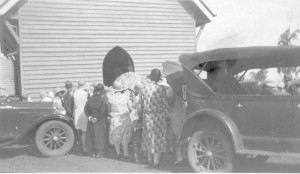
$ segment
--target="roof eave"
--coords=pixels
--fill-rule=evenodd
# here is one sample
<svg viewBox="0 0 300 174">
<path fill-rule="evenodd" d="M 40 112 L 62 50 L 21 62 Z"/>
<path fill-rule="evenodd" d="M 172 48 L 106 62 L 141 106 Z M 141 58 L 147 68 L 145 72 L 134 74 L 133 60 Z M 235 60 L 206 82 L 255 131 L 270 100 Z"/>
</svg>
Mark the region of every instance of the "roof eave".
<svg viewBox="0 0 300 174">
<path fill-rule="evenodd" d="M 216 15 L 210 10 L 202 0 L 177 0 L 184 6 L 188 12 L 191 11 L 193 12 L 193 16 L 195 20 L 196 27 L 198 27 L 210 22 L 211 22 Z"/>
<path fill-rule="evenodd" d="M 19 8 L 27 2 L 27 0 L 2 0 L 2 1 L 0 0 L 0 17 L 4 18 L 8 16 L 10 16 L 16 12 Z"/>
</svg>

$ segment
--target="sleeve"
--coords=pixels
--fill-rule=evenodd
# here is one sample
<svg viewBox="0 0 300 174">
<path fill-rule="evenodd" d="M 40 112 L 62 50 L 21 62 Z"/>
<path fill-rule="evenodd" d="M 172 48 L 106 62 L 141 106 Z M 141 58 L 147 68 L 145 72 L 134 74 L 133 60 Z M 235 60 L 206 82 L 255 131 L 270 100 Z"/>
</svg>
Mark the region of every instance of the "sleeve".
<svg viewBox="0 0 300 174">
<path fill-rule="evenodd" d="M 130 97 L 127 97 L 127 103 L 129 111 L 131 111 L 133 106 L 132 105 L 132 101 Z"/>
<path fill-rule="evenodd" d="M 169 110 L 168 97 L 167 93 L 170 88 L 169 87 L 165 87 L 164 89 L 163 87 L 163 97 L 162 95 L 163 103 L 164 107 L 167 112 Z"/>
<path fill-rule="evenodd" d="M 71 98 L 71 100 L 68 99 L 66 95 L 63 97 L 62 107 L 63 106 L 65 108 L 66 112 L 72 114 L 73 108 L 73 98 Z"/>
<path fill-rule="evenodd" d="M 75 97 L 71 96 L 71 105 L 70 110 L 71 108 L 70 112 L 73 116 L 74 104 L 74 98 Z"/>
<path fill-rule="evenodd" d="M 176 98 L 174 94 L 174 92 L 171 86 L 167 89 L 166 95 L 169 106 L 173 106 L 175 102 L 175 98 Z"/>
<path fill-rule="evenodd" d="M 139 100 L 137 105 L 137 109 L 139 117 L 140 118 L 142 118 L 143 114 L 144 106 L 143 108 L 144 104 L 143 101 L 143 97 L 141 93 L 139 95 Z"/>
<path fill-rule="evenodd" d="M 111 111 L 111 106 L 109 102 L 108 103 L 108 98 L 105 94 L 104 96 L 105 104 L 105 115 L 108 116 Z"/>
<path fill-rule="evenodd" d="M 91 116 L 90 115 L 89 108 L 89 102 L 88 100 L 84 108 L 84 111 L 87 117 Z"/>
</svg>

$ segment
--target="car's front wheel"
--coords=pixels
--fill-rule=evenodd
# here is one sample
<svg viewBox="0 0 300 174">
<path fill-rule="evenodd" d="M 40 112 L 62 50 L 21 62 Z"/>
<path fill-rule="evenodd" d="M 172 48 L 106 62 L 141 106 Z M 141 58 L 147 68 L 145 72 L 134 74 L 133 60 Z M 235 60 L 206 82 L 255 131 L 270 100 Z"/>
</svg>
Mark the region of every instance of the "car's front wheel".
<svg viewBox="0 0 300 174">
<path fill-rule="evenodd" d="M 39 151 L 44 155 L 49 157 L 60 156 L 65 154 L 69 152 L 71 149 L 74 143 L 74 133 L 72 128 L 67 124 L 61 121 L 54 120 L 52 121 L 48 121 L 42 124 L 38 129 L 36 133 L 35 140 L 36 145 Z"/>
<path fill-rule="evenodd" d="M 233 152 L 231 143 L 228 136 L 224 132 L 214 127 L 209 128 L 203 128 L 195 132 L 192 136 L 189 142 L 187 152 L 189 162 L 191 166 L 194 170 L 196 172 L 231 172 L 233 169 L 232 163 L 233 161 Z"/>
</svg>

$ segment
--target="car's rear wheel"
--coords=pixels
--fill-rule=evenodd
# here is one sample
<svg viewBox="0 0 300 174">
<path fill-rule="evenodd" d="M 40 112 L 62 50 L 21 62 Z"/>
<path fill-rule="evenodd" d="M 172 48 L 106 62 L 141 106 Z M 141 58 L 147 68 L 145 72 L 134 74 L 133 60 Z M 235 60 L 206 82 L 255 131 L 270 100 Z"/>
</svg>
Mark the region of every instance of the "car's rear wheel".
<svg viewBox="0 0 300 174">
<path fill-rule="evenodd" d="M 191 166 L 194 170 L 196 172 L 231 172 L 233 169 L 232 163 L 233 158 L 233 154 L 232 145 L 228 136 L 223 132 L 214 127 L 209 128 L 203 128 L 195 132 L 192 136 L 189 142 L 187 152 L 189 162 Z"/>
<path fill-rule="evenodd" d="M 39 151 L 44 155 L 49 157 L 60 156 L 65 154 L 69 152 L 71 149 L 74 143 L 74 133 L 72 128 L 67 124 L 61 121 L 60 121 L 52 120 L 54 121 L 49 121 L 42 124 L 38 129 L 36 133 L 35 140 L 36 145 Z"/>
</svg>

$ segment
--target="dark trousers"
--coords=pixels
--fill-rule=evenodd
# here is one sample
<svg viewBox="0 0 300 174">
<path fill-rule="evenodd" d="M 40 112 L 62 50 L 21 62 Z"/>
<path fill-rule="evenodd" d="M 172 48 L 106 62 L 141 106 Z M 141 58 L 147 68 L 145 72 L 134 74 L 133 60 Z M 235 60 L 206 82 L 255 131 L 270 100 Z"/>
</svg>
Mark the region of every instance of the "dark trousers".
<svg viewBox="0 0 300 174">
<path fill-rule="evenodd" d="M 91 152 L 96 151 L 96 153 L 100 153 L 103 154 L 104 152 L 105 145 L 106 141 L 106 130 L 107 124 L 105 119 L 100 119 L 95 123 L 89 122 L 88 126 L 87 137 L 87 150 L 88 148 Z"/>
</svg>

